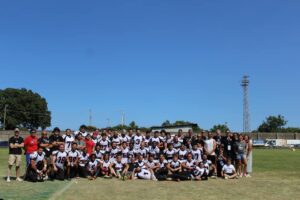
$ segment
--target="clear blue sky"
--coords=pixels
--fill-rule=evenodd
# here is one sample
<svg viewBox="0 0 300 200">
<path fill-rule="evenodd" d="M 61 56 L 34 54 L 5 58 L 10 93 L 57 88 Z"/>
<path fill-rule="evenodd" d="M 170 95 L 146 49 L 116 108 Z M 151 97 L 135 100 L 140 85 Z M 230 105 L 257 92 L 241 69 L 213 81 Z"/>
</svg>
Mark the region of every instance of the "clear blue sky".
<svg viewBox="0 0 300 200">
<path fill-rule="evenodd" d="M 88 110 L 93 109 L 93 125 L 101 127 L 106 126 L 109 117 L 113 126 L 121 122 L 120 109 L 124 110 L 127 123 L 134 120 L 141 126 L 159 125 L 164 121 L 186 120 L 198 123 L 200 127 L 208 129 L 215 124 L 227 122 L 231 129 L 237 131 L 242 130 L 242 89 L 239 83 L 244 73 L 251 76 L 250 92 L 251 129 L 255 129 L 267 115 L 283 114 L 292 126 L 300 126 L 300 95 L 299 91 L 300 81 L 300 0 L 269 0 L 227 1 L 195 0 L 188 1 L 176 0 L 163 1 L 159 0 L 147 0 L 77 1 L 42 1 L 20 0 L 18 1 L 0 1 L 0 67 L 1 71 L 0 88 L 13 87 L 19 88 L 24 87 L 39 93 L 47 99 L 49 108 L 52 112 L 52 125 L 64 128 L 70 127 L 74 129 L 83 123 L 88 123 Z"/>
</svg>

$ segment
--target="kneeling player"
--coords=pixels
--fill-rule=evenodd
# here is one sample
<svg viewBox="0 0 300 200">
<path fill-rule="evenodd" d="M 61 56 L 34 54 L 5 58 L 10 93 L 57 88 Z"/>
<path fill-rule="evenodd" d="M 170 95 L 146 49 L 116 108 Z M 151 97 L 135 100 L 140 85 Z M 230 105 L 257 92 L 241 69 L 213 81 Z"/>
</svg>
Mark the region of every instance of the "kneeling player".
<svg viewBox="0 0 300 200">
<path fill-rule="evenodd" d="M 59 146 L 59 150 L 55 152 L 53 152 L 52 156 L 52 167 L 51 178 L 59 180 L 64 180 L 65 178 L 65 167 L 69 165 L 69 161 L 67 158 L 67 154 L 64 150 L 64 145 L 62 144 L 60 145 Z"/>
<path fill-rule="evenodd" d="M 223 178 L 226 179 L 232 179 L 237 178 L 237 174 L 235 168 L 231 163 L 231 161 L 232 160 L 228 159 L 227 163 L 223 166 L 222 171 L 221 173 Z"/>
<path fill-rule="evenodd" d="M 88 174 L 87 178 L 90 180 L 95 180 L 97 177 L 99 173 L 100 169 L 99 170 L 100 166 L 100 160 L 99 162 L 96 158 L 96 155 L 94 154 L 93 153 L 90 157 L 90 161 L 88 162 L 87 169 L 87 174 Z"/>
<path fill-rule="evenodd" d="M 45 179 L 47 179 L 47 162 L 45 158 L 45 154 L 43 151 L 43 147 L 39 146 L 38 151 L 31 154 L 30 155 L 30 164 L 27 169 L 25 180 L 27 180 L 33 182 L 42 181 Z"/>
<path fill-rule="evenodd" d="M 124 181 L 124 177 L 127 172 L 129 166 L 128 165 L 128 164 L 122 161 L 122 156 L 119 154 L 118 154 L 115 161 L 111 163 L 110 168 L 112 175 L 116 177 L 117 178 L 122 178 Z"/>
</svg>

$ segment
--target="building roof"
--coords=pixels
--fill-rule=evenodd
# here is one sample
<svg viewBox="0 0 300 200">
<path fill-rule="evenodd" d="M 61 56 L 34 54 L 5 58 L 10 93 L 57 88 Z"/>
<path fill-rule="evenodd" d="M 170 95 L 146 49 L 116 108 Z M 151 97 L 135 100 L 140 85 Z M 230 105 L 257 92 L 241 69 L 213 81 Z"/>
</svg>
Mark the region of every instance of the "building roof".
<svg viewBox="0 0 300 200">
<path fill-rule="evenodd" d="M 152 129 L 164 129 L 175 128 L 179 128 L 192 127 L 196 127 L 199 125 L 197 124 L 191 123 L 192 124 L 178 125 L 162 126 L 154 126 L 150 128 Z"/>
</svg>

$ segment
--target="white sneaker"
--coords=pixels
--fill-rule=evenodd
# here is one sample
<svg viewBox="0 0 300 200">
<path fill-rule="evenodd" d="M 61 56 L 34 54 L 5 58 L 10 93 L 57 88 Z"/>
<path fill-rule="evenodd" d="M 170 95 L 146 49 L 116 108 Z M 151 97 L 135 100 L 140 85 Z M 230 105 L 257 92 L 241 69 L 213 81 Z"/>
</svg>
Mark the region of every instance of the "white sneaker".
<svg viewBox="0 0 300 200">
<path fill-rule="evenodd" d="M 7 177 L 6 181 L 9 182 L 11 182 L 10 177 Z"/>
<path fill-rule="evenodd" d="M 251 178 L 251 175 L 250 174 L 246 174 L 245 177 L 247 178 Z"/>
<path fill-rule="evenodd" d="M 225 179 L 226 180 L 230 179 L 226 176 Z"/>
<path fill-rule="evenodd" d="M 22 179 L 18 177 L 17 179 L 16 177 L 16 181 L 22 182 L 23 180 Z"/>
</svg>

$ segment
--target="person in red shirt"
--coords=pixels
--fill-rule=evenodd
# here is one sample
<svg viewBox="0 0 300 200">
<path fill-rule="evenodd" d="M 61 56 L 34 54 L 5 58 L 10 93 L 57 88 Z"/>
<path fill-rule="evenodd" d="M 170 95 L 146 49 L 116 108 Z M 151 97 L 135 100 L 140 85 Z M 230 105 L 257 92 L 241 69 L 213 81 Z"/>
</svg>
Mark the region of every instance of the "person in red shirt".
<svg viewBox="0 0 300 200">
<path fill-rule="evenodd" d="M 36 135 L 36 130 L 34 129 L 33 128 L 30 132 L 30 136 L 27 136 L 24 141 L 24 145 L 26 156 L 26 161 L 27 167 L 30 163 L 30 154 L 38 150 L 38 139 Z"/>
<path fill-rule="evenodd" d="M 92 137 L 88 134 L 85 139 L 85 143 L 87 151 L 87 152 L 89 155 L 93 154 L 94 150 L 95 144 L 91 138 Z"/>
</svg>

